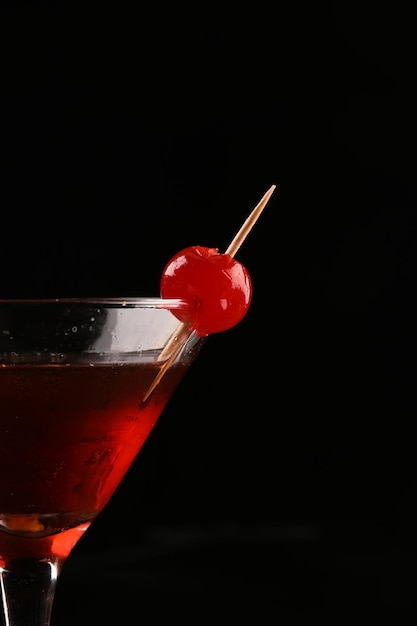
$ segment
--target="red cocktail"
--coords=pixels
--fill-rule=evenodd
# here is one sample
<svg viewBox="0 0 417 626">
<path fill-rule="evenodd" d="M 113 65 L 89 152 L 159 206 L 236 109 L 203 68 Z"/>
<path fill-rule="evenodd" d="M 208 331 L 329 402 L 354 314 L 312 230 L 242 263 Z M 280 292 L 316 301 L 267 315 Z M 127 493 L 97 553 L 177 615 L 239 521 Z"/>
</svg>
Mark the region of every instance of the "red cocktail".
<svg viewBox="0 0 417 626">
<path fill-rule="evenodd" d="M 225 254 L 219 254 L 216 249 L 197 246 L 180 251 L 165 268 L 161 282 L 162 298 L 114 299 L 0 300 L 0 580 L 4 626 L 49 626 L 55 589 L 61 568 L 75 544 L 110 499 L 140 450 L 170 397 L 197 355 L 207 335 L 230 328 L 243 318 L 251 302 L 251 282 L 248 271 L 232 258 L 275 189 L 273 185 L 261 200 L 232 241 Z"/>
<path fill-rule="evenodd" d="M 38 604 L 36 580 L 41 579 L 43 587 L 49 589 L 50 602 L 44 603 L 43 614 L 36 623 L 47 624 L 56 580 L 61 567 L 74 545 L 109 500 L 151 431 L 165 405 L 197 354 L 204 339 L 200 339 L 173 314 L 186 311 L 190 304 L 180 300 L 147 299 L 125 300 L 102 300 L 0 301 L 0 565 L 4 605 L 10 623 L 24 624 L 30 612 L 36 608 L 26 601 L 32 593 L 34 605 Z M 25 603 L 21 602 L 21 589 L 25 589 Z M 20 602 L 14 603 L 17 588 Z"/>
</svg>

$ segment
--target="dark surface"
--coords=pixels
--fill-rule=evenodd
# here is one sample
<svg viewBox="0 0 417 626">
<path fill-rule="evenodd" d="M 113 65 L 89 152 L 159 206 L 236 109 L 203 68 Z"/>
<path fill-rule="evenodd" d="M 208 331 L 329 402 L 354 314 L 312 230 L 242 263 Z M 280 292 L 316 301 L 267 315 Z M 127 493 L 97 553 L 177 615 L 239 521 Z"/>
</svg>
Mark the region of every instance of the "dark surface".
<svg viewBox="0 0 417 626">
<path fill-rule="evenodd" d="M 377 13 L 345 3 L 297 3 L 277 6 L 275 13 L 241 9 L 232 15 L 213 9 L 203 18 L 179 9 L 140 12 L 121 4 L 93 7 L 67 2 L 13 3 L 0 6 L 0 46 L 2 50 L 1 139 L 1 292 L 2 296 L 158 295 L 159 276 L 166 261 L 180 248 L 195 244 L 225 248 L 244 218 L 271 184 L 278 186 L 268 208 L 238 254 L 254 278 L 254 299 L 249 314 L 237 328 L 211 338 L 164 413 L 118 493 L 74 551 L 63 572 L 54 613 L 56 624 L 114 623 L 120 603 L 139 616 L 178 619 L 200 609 L 243 616 L 247 610 L 338 615 L 351 610 L 416 610 L 416 474 L 415 431 L 416 405 L 416 154 L 415 37 L 412 16 L 380 6 Z"/>
</svg>

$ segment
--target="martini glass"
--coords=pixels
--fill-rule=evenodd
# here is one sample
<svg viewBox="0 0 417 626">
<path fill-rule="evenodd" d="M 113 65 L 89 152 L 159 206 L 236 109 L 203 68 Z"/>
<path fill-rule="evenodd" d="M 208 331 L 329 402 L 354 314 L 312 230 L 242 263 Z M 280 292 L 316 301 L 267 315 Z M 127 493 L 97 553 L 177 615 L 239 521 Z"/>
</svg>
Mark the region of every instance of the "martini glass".
<svg viewBox="0 0 417 626">
<path fill-rule="evenodd" d="M 57 582 L 63 566 L 75 545 L 106 505 L 129 469 L 174 391 L 195 359 L 205 340 L 183 319 L 194 320 L 196 301 L 157 298 L 121 299 L 98 299 L 0 300 L 0 578 L 2 609 L 0 613 L 0 626 L 49 626 Z M 275 189 L 273 184 L 249 215 L 227 248 L 226 254 L 233 257 L 252 228 Z M 221 309 L 225 308 L 225 293 L 221 293 Z M 199 289 L 202 282 L 198 275 Z"/>
<path fill-rule="evenodd" d="M 192 305 L 186 300 L 140 299 L 116 299 L 0 300 L 0 577 L 2 604 L 0 623 L 6 626 L 46 626 L 50 624 L 55 589 L 62 567 L 73 548 L 112 496 L 147 438 L 168 400 L 194 360 L 204 342 L 175 316 Z"/>
</svg>

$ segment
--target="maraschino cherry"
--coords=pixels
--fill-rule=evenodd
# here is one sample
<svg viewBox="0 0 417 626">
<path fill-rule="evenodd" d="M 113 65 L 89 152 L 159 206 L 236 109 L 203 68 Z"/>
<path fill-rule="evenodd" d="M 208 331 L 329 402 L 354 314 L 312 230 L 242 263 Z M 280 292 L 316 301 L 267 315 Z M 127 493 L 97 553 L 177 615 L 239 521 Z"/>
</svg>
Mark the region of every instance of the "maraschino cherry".
<svg viewBox="0 0 417 626">
<path fill-rule="evenodd" d="M 246 314 L 250 306 L 252 295 L 252 280 L 245 266 L 233 257 L 243 242 L 266 205 L 275 188 L 274 184 L 266 193 L 239 230 L 224 254 L 219 252 L 217 248 L 198 246 L 187 247 L 174 255 L 164 268 L 160 284 L 160 290 L 162 298 L 180 298 L 194 301 L 196 305 L 187 312 L 182 311 L 175 314 L 181 321 L 190 325 L 193 331 L 200 337 L 226 330 L 238 324 Z"/>
<path fill-rule="evenodd" d="M 198 336 L 204 336 L 226 330 L 234 326 L 241 321 L 248 311 L 252 295 L 252 283 L 248 270 L 238 261 L 229 254 L 220 254 L 218 249 L 199 246 L 194 246 L 183 249 L 174 256 L 165 267 L 162 275 L 160 288 L 162 297 L 167 298 L 179 297 L 195 301 L 196 305 L 191 311 L 192 320 L 189 320 L 185 313 L 177 316 L 184 322 L 190 321 L 191 326 Z"/>
</svg>

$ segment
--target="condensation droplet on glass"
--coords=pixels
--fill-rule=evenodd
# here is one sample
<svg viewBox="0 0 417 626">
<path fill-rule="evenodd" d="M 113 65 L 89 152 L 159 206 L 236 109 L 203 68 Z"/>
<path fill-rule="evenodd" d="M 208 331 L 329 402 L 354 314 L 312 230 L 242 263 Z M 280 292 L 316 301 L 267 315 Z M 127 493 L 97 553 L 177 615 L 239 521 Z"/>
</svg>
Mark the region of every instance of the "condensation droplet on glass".
<svg viewBox="0 0 417 626">
<path fill-rule="evenodd" d="M 73 326 L 71 329 L 71 332 L 76 333 L 78 330 L 77 326 Z"/>
</svg>

